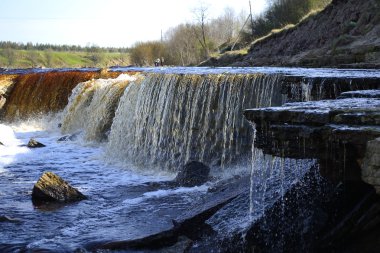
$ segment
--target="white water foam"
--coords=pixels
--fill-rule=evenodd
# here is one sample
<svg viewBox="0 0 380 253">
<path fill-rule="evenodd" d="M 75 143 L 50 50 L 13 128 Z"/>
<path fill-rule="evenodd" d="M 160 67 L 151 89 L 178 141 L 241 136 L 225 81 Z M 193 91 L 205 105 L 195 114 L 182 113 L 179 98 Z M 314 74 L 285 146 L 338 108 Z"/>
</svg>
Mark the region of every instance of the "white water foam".
<svg viewBox="0 0 380 253">
<path fill-rule="evenodd" d="M 203 194 L 207 192 L 209 188 L 209 186 L 205 185 L 200 185 L 202 186 L 190 187 L 192 188 L 187 187 L 183 187 L 165 190 L 160 190 L 149 192 L 144 193 L 142 197 L 130 199 L 127 199 L 122 203 L 132 205 L 136 205 L 144 201 L 151 199 L 157 199 L 165 197 L 172 195 L 182 195 L 192 193 L 196 193 Z"/>
<path fill-rule="evenodd" d="M 19 147 L 22 143 L 17 139 L 15 134 L 12 128 L 8 126 L 1 124 L 0 125 L 0 142 L 4 145 L 0 145 L 0 174 L 5 172 L 8 171 L 5 167 L 10 164 L 16 159 L 17 155 L 26 153 L 30 150 L 24 147 Z"/>
</svg>

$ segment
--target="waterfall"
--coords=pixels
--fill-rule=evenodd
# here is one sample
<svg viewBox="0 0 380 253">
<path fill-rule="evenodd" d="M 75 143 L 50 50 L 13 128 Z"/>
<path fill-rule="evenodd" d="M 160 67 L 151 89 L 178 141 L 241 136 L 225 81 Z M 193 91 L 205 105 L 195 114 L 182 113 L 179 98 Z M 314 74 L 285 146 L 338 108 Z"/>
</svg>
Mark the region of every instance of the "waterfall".
<svg viewBox="0 0 380 253">
<path fill-rule="evenodd" d="M 12 91 L 11 91 L 3 109 L 4 119 L 8 121 L 18 120 L 22 118 L 27 118 L 39 114 L 55 113 L 63 109 L 67 105 L 68 99 L 73 89 L 78 83 L 102 76 L 108 76 L 113 77 L 118 73 L 107 72 L 109 73 L 101 73 L 93 71 L 89 71 L 85 72 L 81 71 L 69 71 L 55 72 L 51 72 L 19 74 L 15 79 Z"/>
<path fill-rule="evenodd" d="M 135 81 L 137 77 L 124 74 L 115 79 L 98 79 L 85 82 L 78 84 L 74 89 L 69 99 L 69 103 L 65 108 L 63 113 L 62 128 L 62 133 L 66 134 L 84 130 L 84 138 L 89 141 L 101 141 L 107 139 L 107 133 L 110 129 L 115 112 L 120 98 L 130 81 Z"/>
<path fill-rule="evenodd" d="M 223 166 L 238 157 L 249 152 L 251 144 L 251 136 L 249 124 L 242 116 L 243 110 L 247 108 L 280 105 L 283 101 L 280 89 L 279 75 L 244 74 L 209 74 L 205 75 L 187 74 L 171 74 L 147 73 L 141 82 L 132 82 L 126 89 L 120 101 L 112 126 L 107 149 L 107 156 L 112 160 L 116 159 L 132 162 L 143 165 L 157 165 L 174 170 L 187 161 L 196 160 L 212 165 L 219 165 Z"/>
</svg>

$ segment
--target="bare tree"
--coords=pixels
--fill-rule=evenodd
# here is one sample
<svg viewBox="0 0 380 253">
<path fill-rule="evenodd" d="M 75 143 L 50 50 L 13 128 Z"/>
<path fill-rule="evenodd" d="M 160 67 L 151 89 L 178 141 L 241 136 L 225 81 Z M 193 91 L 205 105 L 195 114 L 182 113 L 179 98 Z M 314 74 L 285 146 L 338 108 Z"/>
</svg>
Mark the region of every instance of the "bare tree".
<svg viewBox="0 0 380 253">
<path fill-rule="evenodd" d="M 208 59 L 209 53 L 209 49 L 207 41 L 207 30 L 206 32 L 207 27 L 208 11 L 208 7 L 204 2 L 200 2 L 198 7 L 193 10 L 194 15 L 197 23 L 198 24 L 195 28 L 194 31 L 197 38 L 204 51 L 204 57 Z"/>
<path fill-rule="evenodd" d="M 198 64 L 201 60 L 201 54 L 198 48 L 199 43 L 197 38 L 194 35 L 195 25 L 191 24 L 181 24 L 171 29 L 166 33 L 167 43 L 167 47 L 171 49 L 168 52 L 168 57 L 171 63 L 171 64 L 180 65 L 184 66 Z"/>
<path fill-rule="evenodd" d="M 235 13 L 233 9 L 229 7 L 226 7 L 223 14 L 217 18 L 210 21 L 208 27 L 209 25 L 209 35 L 211 40 L 215 42 L 218 46 L 222 44 L 228 42 L 226 43 L 230 42 L 237 33 L 235 31 L 235 24 L 237 20 Z"/>
</svg>

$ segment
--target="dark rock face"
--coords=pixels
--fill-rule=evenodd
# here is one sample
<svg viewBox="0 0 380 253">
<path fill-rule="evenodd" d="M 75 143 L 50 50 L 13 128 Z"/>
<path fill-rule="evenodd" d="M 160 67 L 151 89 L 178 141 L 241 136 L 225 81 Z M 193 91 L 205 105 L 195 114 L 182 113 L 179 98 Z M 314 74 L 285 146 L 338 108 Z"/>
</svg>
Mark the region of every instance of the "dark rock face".
<svg viewBox="0 0 380 253">
<path fill-rule="evenodd" d="M 29 148 L 39 148 L 47 146 L 39 142 L 32 138 L 31 138 L 28 143 L 27 146 Z"/>
<path fill-rule="evenodd" d="M 286 193 L 283 199 L 277 202 L 265 212 L 265 215 L 248 230 L 241 252 L 251 252 L 250 248 L 255 248 L 255 252 L 354 252 L 374 252 L 378 244 L 378 240 L 373 238 L 366 241 L 367 245 L 361 249 L 357 246 L 363 238 L 377 236 L 379 229 L 373 234 L 373 230 L 380 222 L 376 217 L 380 214 L 379 209 L 379 199 L 371 187 L 361 182 L 354 182 L 343 184 L 339 187 L 320 177 L 317 170 L 313 169 L 302 180 Z M 226 245 L 231 248 L 229 252 L 233 252 L 234 244 Z M 357 250 L 349 251 L 354 246 Z"/>
<path fill-rule="evenodd" d="M 71 186 L 61 178 L 55 174 L 51 172 L 45 172 L 34 186 L 32 193 L 32 199 L 34 203 L 55 202 L 61 202 L 65 203 L 78 201 L 86 199 L 86 197 L 76 189 Z"/>
<path fill-rule="evenodd" d="M 4 145 L 0 140 L 0 146 L 4 146 Z"/>
<path fill-rule="evenodd" d="M 341 98 L 366 97 L 372 97 L 364 94 L 376 94 L 380 88 L 380 78 L 371 78 L 365 77 L 361 78 L 357 77 L 354 78 L 350 77 L 314 77 L 292 76 L 283 76 L 281 80 L 281 93 L 287 96 L 287 102 L 315 101 L 320 100 Z"/>
<path fill-rule="evenodd" d="M 378 194 L 380 195 L 380 138 L 376 138 L 378 139 L 372 140 L 367 143 L 366 152 L 362 165 L 362 180 L 374 186 Z"/>
<path fill-rule="evenodd" d="M 207 182 L 210 170 L 210 168 L 204 164 L 200 162 L 194 161 L 190 161 L 192 162 L 187 163 L 180 171 L 175 179 L 175 182 L 182 186 L 189 187 L 198 186 L 203 184 Z"/>
<path fill-rule="evenodd" d="M 328 100 L 324 101 L 286 104 L 282 107 L 245 110 L 246 118 L 256 123 L 257 133 L 256 145 L 267 153 L 282 156 L 296 158 L 318 158 L 322 174 L 334 180 L 361 180 L 360 172 L 361 162 L 365 155 L 367 142 L 376 138 L 380 137 L 380 99 L 356 98 L 350 99 Z"/>
</svg>

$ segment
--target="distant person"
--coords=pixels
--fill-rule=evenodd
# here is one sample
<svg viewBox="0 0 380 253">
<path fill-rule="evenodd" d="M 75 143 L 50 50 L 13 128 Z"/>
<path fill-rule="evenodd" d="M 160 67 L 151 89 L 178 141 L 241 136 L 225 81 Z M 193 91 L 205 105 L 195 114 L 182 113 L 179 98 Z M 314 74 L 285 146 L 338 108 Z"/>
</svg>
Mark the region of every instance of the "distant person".
<svg viewBox="0 0 380 253">
<path fill-rule="evenodd" d="M 161 65 L 160 64 L 161 60 L 158 58 L 154 61 L 154 65 L 157 67 Z"/>
</svg>

